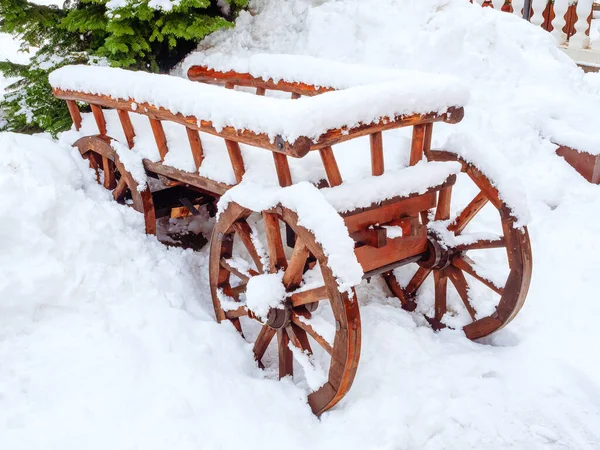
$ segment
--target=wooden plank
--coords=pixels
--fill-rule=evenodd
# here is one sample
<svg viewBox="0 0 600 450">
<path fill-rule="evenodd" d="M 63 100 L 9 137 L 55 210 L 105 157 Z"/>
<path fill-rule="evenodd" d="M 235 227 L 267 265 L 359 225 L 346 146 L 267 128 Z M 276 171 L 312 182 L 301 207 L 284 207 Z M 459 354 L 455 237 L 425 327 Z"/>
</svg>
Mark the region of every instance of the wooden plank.
<svg viewBox="0 0 600 450">
<path fill-rule="evenodd" d="M 344 215 L 344 221 L 349 232 L 352 233 L 369 227 L 378 224 L 382 225 L 401 218 L 415 215 L 421 211 L 427 210 L 434 207 L 436 203 L 435 190 L 426 194 L 400 199 L 392 203 L 388 203 L 371 209 L 346 215 Z"/>
<path fill-rule="evenodd" d="M 67 100 L 66 103 L 71 117 L 76 130 L 80 130 L 81 126 L 82 120 L 81 114 L 77 105 L 75 101 L 73 100 Z"/>
<path fill-rule="evenodd" d="M 198 130 L 186 127 L 186 130 L 192 154 L 197 171 L 200 167 L 204 158 L 203 148 L 202 145 Z"/>
<path fill-rule="evenodd" d="M 438 195 L 437 210 L 436 208 L 435 220 L 446 220 L 450 218 L 450 214 L 452 191 L 452 186 L 447 186 L 439 191 Z"/>
<path fill-rule="evenodd" d="M 411 167 L 419 162 L 423 159 L 425 136 L 425 124 L 418 124 L 413 127 L 413 131 L 411 147 L 410 160 Z"/>
<path fill-rule="evenodd" d="M 168 151 L 167 139 L 164 130 L 163 126 L 161 121 L 153 118 L 149 117 L 150 124 L 161 159 L 161 162 L 165 158 Z"/>
<path fill-rule="evenodd" d="M 95 104 L 90 104 L 93 115 L 99 130 L 99 134 L 106 137 L 107 132 L 106 123 L 104 115 L 101 107 Z"/>
<path fill-rule="evenodd" d="M 284 187 L 292 185 L 292 179 L 288 160 L 287 159 L 287 155 L 279 153 L 273 152 L 273 156 L 277 175 L 280 186 Z"/>
<path fill-rule="evenodd" d="M 424 253 L 427 248 L 427 240 L 425 228 L 419 235 L 413 236 L 390 239 L 387 240 L 387 245 L 383 247 L 379 248 L 368 246 L 359 247 L 355 249 L 355 254 L 365 273 L 369 272 L 407 258 Z"/>
<path fill-rule="evenodd" d="M 336 161 L 335 156 L 331 147 L 326 147 L 320 150 L 319 150 L 322 161 L 331 187 L 337 186 L 342 184 L 342 178 Z"/>
<path fill-rule="evenodd" d="M 429 161 L 430 157 L 430 154 L 432 138 L 433 124 L 434 123 L 429 123 L 425 125 L 425 133 L 423 147 L 423 152 L 425 156 Z"/>
<path fill-rule="evenodd" d="M 600 184 L 600 155 L 592 155 L 592 154 L 576 150 L 566 146 L 561 146 L 556 150 L 556 154 L 560 156 L 578 172 L 582 176 L 590 183 Z"/>
<path fill-rule="evenodd" d="M 370 135 L 371 166 L 373 176 L 378 176 L 384 174 L 384 158 L 383 149 L 382 132 L 377 132 Z"/>
<path fill-rule="evenodd" d="M 245 170 L 244 163 L 240 148 L 239 143 L 234 141 L 228 140 L 226 139 L 225 141 L 229 156 L 237 183 L 241 183 Z"/>
<path fill-rule="evenodd" d="M 117 109 L 117 113 L 123 129 L 129 149 L 133 148 L 134 144 L 135 133 L 128 111 L 120 109 Z"/>
<path fill-rule="evenodd" d="M 163 164 L 159 162 L 153 162 L 144 158 L 143 163 L 145 168 L 148 172 L 156 174 L 188 184 L 196 188 L 218 197 L 224 194 L 224 193 L 233 186 L 223 183 L 214 181 L 196 174 L 183 171 Z"/>
</svg>

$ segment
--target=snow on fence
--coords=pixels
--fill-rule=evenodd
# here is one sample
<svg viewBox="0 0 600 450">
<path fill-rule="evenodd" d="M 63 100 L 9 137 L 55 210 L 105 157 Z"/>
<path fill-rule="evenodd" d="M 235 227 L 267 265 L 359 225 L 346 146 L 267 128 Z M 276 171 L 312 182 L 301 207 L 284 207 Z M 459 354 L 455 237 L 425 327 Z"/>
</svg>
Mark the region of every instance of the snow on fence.
<svg viewBox="0 0 600 450">
<path fill-rule="evenodd" d="M 530 22 L 540 26 L 554 35 L 560 45 L 566 46 L 570 49 L 588 49 L 590 45 L 590 32 L 594 0 L 530 0 L 531 4 L 529 18 Z M 475 0 L 484 7 L 490 7 L 515 14 L 523 17 L 523 11 L 526 1 L 522 0 Z"/>
</svg>

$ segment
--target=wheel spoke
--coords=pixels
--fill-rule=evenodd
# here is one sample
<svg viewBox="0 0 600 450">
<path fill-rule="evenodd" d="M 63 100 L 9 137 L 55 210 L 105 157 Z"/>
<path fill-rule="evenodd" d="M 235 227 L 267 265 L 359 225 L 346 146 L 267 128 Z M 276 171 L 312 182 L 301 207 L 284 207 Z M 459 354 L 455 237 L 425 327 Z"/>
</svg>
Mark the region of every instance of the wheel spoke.
<svg viewBox="0 0 600 450">
<path fill-rule="evenodd" d="M 308 290 L 292 294 L 290 297 L 293 307 L 296 307 L 316 302 L 328 298 L 327 288 L 324 286 L 317 288 Z"/>
<path fill-rule="evenodd" d="M 243 273 L 232 265 L 227 259 L 221 257 L 220 265 L 229 272 L 237 277 L 245 284 L 249 281 L 249 278 L 253 276 L 258 275 L 258 272 L 251 270 L 248 271 L 248 275 Z"/>
<path fill-rule="evenodd" d="M 318 333 L 314 330 L 312 326 L 302 321 L 300 313 L 292 312 L 292 323 L 296 325 L 303 330 L 315 340 L 326 351 L 331 355 L 333 353 L 333 349 L 331 345 Z M 307 312 L 301 315 L 308 318 L 311 315 Z"/>
<path fill-rule="evenodd" d="M 460 244 L 453 248 L 457 251 L 463 251 L 484 249 L 501 248 L 506 247 L 506 243 L 503 236 L 496 239 L 485 239 L 466 244 Z"/>
<path fill-rule="evenodd" d="M 287 269 L 287 262 L 284 251 L 279 223 L 279 219 L 277 214 L 264 212 L 263 215 L 269 255 L 270 261 L 270 269 L 271 273 L 275 273 L 280 269 Z"/>
<path fill-rule="evenodd" d="M 260 362 L 266 351 L 270 342 L 275 334 L 276 330 L 272 328 L 267 325 L 263 325 L 257 337 L 253 347 L 253 351 L 255 360 Z"/>
<path fill-rule="evenodd" d="M 394 295 L 401 301 L 402 307 L 408 310 L 414 310 L 416 305 L 412 299 L 409 299 L 402 288 L 399 284 L 392 271 L 383 274 L 384 280 L 385 280 L 393 295 Z"/>
<path fill-rule="evenodd" d="M 308 338 L 307 333 L 302 329 L 293 323 L 292 323 L 286 327 L 286 331 L 290 339 L 290 341 L 293 345 L 301 350 L 301 351 L 306 352 L 310 355 L 312 354 L 312 350 Z"/>
<path fill-rule="evenodd" d="M 283 276 L 282 282 L 288 291 L 291 291 L 298 288 L 301 284 L 304 268 L 309 255 L 308 250 L 299 238 L 295 242 L 293 253 Z"/>
<path fill-rule="evenodd" d="M 279 358 L 279 379 L 283 378 L 286 376 L 293 376 L 293 354 L 291 350 L 288 345 L 290 340 L 288 335 L 284 329 L 279 329 L 281 330 L 277 330 L 277 335 Z"/>
<path fill-rule="evenodd" d="M 437 206 L 437 208 L 435 216 L 435 220 L 446 220 L 450 218 L 450 213 L 452 190 L 452 184 L 439 191 Z"/>
<path fill-rule="evenodd" d="M 467 281 L 463 273 L 458 269 L 452 266 L 451 266 L 446 269 L 449 278 L 456 289 L 473 321 L 477 320 L 476 319 L 476 311 L 473 307 L 470 302 L 468 293 L 469 291 L 469 286 Z"/>
<path fill-rule="evenodd" d="M 263 264 L 260 256 L 257 251 L 252 238 L 252 230 L 248 224 L 245 220 L 240 220 L 234 224 L 234 229 L 238 236 L 239 236 L 242 243 L 247 250 L 250 256 L 254 262 L 259 273 L 263 273 Z"/>
<path fill-rule="evenodd" d="M 445 271 L 434 271 L 435 297 L 435 312 L 434 319 L 438 322 L 440 322 L 447 310 L 447 276 Z"/>
<path fill-rule="evenodd" d="M 409 297 L 414 295 L 425 280 L 428 277 L 432 270 L 427 268 L 419 267 L 414 276 L 407 285 L 405 289 L 405 296 Z"/>
<path fill-rule="evenodd" d="M 109 160 L 107 156 L 102 156 L 102 163 L 104 175 L 104 179 L 103 186 L 107 189 L 111 190 L 115 188 L 116 182 L 115 175 L 113 169 L 112 161 Z"/>
<path fill-rule="evenodd" d="M 452 261 L 452 265 L 461 270 L 467 273 L 473 277 L 478 280 L 492 290 L 500 295 L 503 295 L 504 289 L 495 285 L 493 282 L 482 276 L 476 272 L 473 261 L 466 255 L 463 255 L 456 258 Z"/>
<path fill-rule="evenodd" d="M 117 202 L 121 201 L 123 196 L 124 196 L 127 185 L 126 180 L 124 176 L 122 176 L 113 192 L 113 197 Z"/>
<path fill-rule="evenodd" d="M 457 235 L 459 235 L 482 208 L 487 204 L 489 200 L 486 194 L 481 190 L 475 197 L 461 212 L 454 220 L 447 229 L 453 232 Z"/>
</svg>

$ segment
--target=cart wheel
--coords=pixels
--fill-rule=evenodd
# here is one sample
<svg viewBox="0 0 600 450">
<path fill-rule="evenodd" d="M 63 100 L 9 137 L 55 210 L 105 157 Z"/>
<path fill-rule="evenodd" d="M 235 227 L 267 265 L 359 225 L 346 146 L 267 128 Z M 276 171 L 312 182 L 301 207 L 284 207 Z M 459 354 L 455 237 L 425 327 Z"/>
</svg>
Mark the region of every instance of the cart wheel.
<svg viewBox="0 0 600 450">
<path fill-rule="evenodd" d="M 440 191 L 434 220 L 428 223 L 429 232 L 428 255 L 418 263 L 418 268 L 403 267 L 384 274 L 384 279 L 393 294 L 399 298 L 404 308 L 425 314 L 426 319 L 436 330 L 445 327 L 462 328 L 468 338 L 477 339 L 488 335 L 500 329 L 513 319 L 524 303 L 530 282 L 532 263 L 530 243 L 527 229 L 514 226 L 516 221 L 492 184 L 479 170 L 456 155 L 445 151 L 431 151 L 429 157 L 430 161 L 458 161 L 462 166 L 462 173 L 455 184 Z M 473 199 L 462 208 L 451 205 L 453 197 L 456 203 L 464 199 Z M 423 283 L 432 274 L 433 283 Z M 496 234 L 490 235 L 489 229 L 494 229 Z"/>
<path fill-rule="evenodd" d="M 113 197 L 118 203 L 132 206 L 135 210 L 144 214 L 146 234 L 156 234 L 156 217 L 151 193 L 148 187 L 140 192 L 138 188 L 138 184 L 120 161 L 116 152 L 110 145 L 111 138 L 98 135 L 81 138 L 72 145 L 80 151 L 83 158 L 88 160 L 90 166 L 95 172 L 97 182 L 112 192 Z"/>
<path fill-rule="evenodd" d="M 361 330 L 358 302 L 355 293 L 340 293 L 326 256 L 311 232 L 299 225 L 296 213 L 285 208 L 262 212 L 262 216 L 231 202 L 215 224 L 210 248 L 210 285 L 217 321 L 229 320 L 243 336 L 252 341 L 254 355 L 260 367 L 273 371 L 278 366 L 278 377 L 294 376 L 294 366 L 303 370 L 294 377 L 300 384 L 305 383 L 309 391 L 308 401 L 314 413 L 318 415 L 332 407 L 349 391 L 359 362 Z M 263 322 L 243 306 L 236 307 L 244 298 L 246 285 L 250 279 L 263 273 L 274 273 L 283 271 L 283 282 L 289 294 L 283 307 L 271 310 Z M 287 225 L 296 235 L 294 247 L 285 252 L 282 237 Z M 264 226 L 267 252 L 256 229 Z"/>
</svg>

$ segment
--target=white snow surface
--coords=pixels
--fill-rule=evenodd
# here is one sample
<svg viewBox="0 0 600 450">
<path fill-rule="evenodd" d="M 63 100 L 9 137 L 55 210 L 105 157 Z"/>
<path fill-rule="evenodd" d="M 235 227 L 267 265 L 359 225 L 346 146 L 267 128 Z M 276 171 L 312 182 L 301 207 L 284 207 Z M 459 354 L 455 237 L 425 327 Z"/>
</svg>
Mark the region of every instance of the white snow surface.
<svg viewBox="0 0 600 450">
<path fill-rule="evenodd" d="M 277 308 L 281 306 L 286 296 L 286 289 L 282 282 L 283 276 L 283 271 L 275 273 L 266 273 L 250 278 L 248 282 L 245 294 L 245 298 L 246 302 L 245 306 L 261 318 L 266 320 L 268 313 L 271 308 Z"/>
<path fill-rule="evenodd" d="M 260 0 L 253 3 L 254 16 L 242 13 L 236 30 L 218 33 L 204 44 L 210 51 L 240 55 L 269 52 L 306 54 L 371 65 L 453 73 L 461 77 L 473 93 L 461 125 L 434 127 L 434 145 L 449 144 L 493 176 L 505 199 L 528 216 L 534 261 L 532 284 L 524 308 L 508 327 L 478 344 L 449 329 L 436 333 L 401 308 L 375 278 L 357 288 L 363 327 L 361 361 L 353 387 L 340 404 L 317 420 L 306 405 L 306 391 L 288 379 L 278 382 L 275 374 L 257 369 L 250 347 L 229 324 L 216 325 L 208 283 L 208 248 L 197 253 L 164 246 L 145 234 L 142 216 L 113 201 L 75 150 L 46 138 L 0 133 L 0 447 L 11 450 L 85 449 L 265 449 L 265 438 L 291 449 L 472 449 L 597 450 L 600 446 L 600 393 L 598 272 L 600 192 L 557 156 L 544 128 L 551 118 L 577 133 L 572 139 L 593 135 L 598 128 L 598 75 L 583 75 L 571 61 L 556 54 L 547 34 L 509 15 L 470 5 L 467 0 L 341 0 Z M 403 167 L 407 134 L 386 134 L 386 166 Z M 309 155 L 291 168 L 294 177 L 310 170 L 302 165 L 315 162 Z M 172 151 L 172 156 L 187 161 L 188 153 Z M 78 135 L 70 131 L 63 138 L 66 143 Z M 135 142 L 147 142 L 140 133 Z"/>
<path fill-rule="evenodd" d="M 444 112 L 450 107 L 463 105 L 467 100 L 466 90 L 457 79 L 410 72 L 395 80 L 360 86 L 297 100 L 278 99 L 229 90 L 216 86 L 193 82 L 176 77 L 107 67 L 74 65 L 59 68 L 49 76 L 52 87 L 92 94 L 99 94 L 165 108 L 175 114 L 180 113 L 187 116 L 194 116 L 199 120 L 211 121 L 217 130 L 229 125 L 239 130 L 247 129 L 259 133 L 265 133 L 272 139 L 279 135 L 292 144 L 300 136 L 316 139 L 328 130 L 376 122 L 386 117 L 415 113 Z"/>
</svg>

